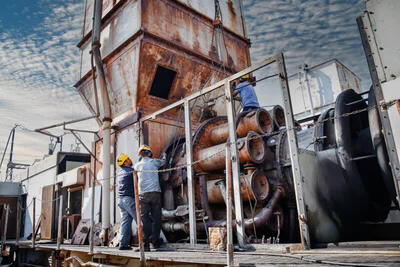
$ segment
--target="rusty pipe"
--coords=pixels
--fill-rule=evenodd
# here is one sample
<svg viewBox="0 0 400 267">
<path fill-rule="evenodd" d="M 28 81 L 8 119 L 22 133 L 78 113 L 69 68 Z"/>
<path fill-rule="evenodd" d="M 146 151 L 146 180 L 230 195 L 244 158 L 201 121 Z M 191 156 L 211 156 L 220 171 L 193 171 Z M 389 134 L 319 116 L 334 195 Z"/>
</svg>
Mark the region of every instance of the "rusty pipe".
<svg viewBox="0 0 400 267">
<path fill-rule="evenodd" d="M 269 194 L 270 189 L 268 179 L 262 171 L 257 170 L 250 174 L 241 176 L 241 186 L 242 200 L 245 201 L 257 199 L 257 201 L 261 202 L 266 200 Z M 224 195 L 222 194 L 221 183 L 223 186 L 223 181 L 207 181 L 207 188 L 208 202 L 211 204 L 220 204 L 225 203 Z M 225 188 L 225 186 L 222 187 Z"/>
<path fill-rule="evenodd" d="M 228 202 L 226 195 L 227 190 L 225 185 L 225 181 L 224 180 L 220 180 L 214 183 L 214 181 L 209 181 L 209 182 L 214 184 L 214 185 L 218 186 L 219 191 L 221 195 L 222 196 L 225 203 L 227 206 L 227 200 Z M 214 197 L 217 194 L 213 194 Z M 210 187 L 208 186 L 208 188 L 212 188 Z"/>
<path fill-rule="evenodd" d="M 253 223 L 255 226 L 257 230 L 261 227 L 265 226 L 273 214 L 274 209 L 276 208 L 277 204 L 284 194 L 284 192 L 283 188 L 279 187 L 277 187 L 273 195 L 267 204 L 254 218 L 246 219 L 244 222 L 245 229 L 249 231 L 253 229 Z"/>
<path fill-rule="evenodd" d="M 213 220 L 213 217 L 210 206 L 209 207 L 208 192 L 208 186 L 206 174 L 201 174 L 199 175 L 200 191 L 200 200 L 202 209 L 206 212 L 207 215 L 210 220 Z"/>
<path fill-rule="evenodd" d="M 286 125 L 284 112 L 283 108 L 279 105 L 275 105 L 272 109 L 268 111 L 271 117 L 273 123 L 276 130 L 279 130 L 279 128 Z"/>
<path fill-rule="evenodd" d="M 238 153 L 240 163 L 251 162 L 257 163 L 261 163 L 264 159 L 266 151 L 265 143 L 260 135 L 254 132 L 249 132 L 246 137 L 240 138 L 237 142 Z M 197 160 L 199 160 L 198 164 L 198 168 L 206 172 L 208 172 L 225 169 L 225 153 L 220 153 L 225 150 L 225 144 L 218 145 L 206 148 L 199 151 Z"/>
<path fill-rule="evenodd" d="M 95 0 L 94 4 L 92 38 L 92 52 L 95 60 L 96 70 L 101 90 L 101 95 L 103 106 L 103 145 L 103 172 L 102 193 L 102 229 L 106 237 L 110 226 L 110 170 L 111 156 L 110 152 L 111 142 L 111 110 L 109 96 L 107 90 L 107 86 L 100 49 L 101 21 L 102 18 L 103 0 Z"/>
<path fill-rule="evenodd" d="M 258 110 L 250 112 L 244 116 L 240 118 L 239 125 L 238 123 L 236 132 L 239 137 L 245 137 L 248 132 L 252 131 L 261 134 L 267 134 L 273 131 L 273 122 L 270 115 L 266 110 L 262 109 L 258 109 Z M 226 124 L 221 124 L 211 129 L 209 138 L 212 144 L 218 144 L 225 143 L 229 136 L 228 123 L 224 123 Z"/>
<path fill-rule="evenodd" d="M 188 205 L 181 205 L 176 208 L 177 209 L 171 210 L 162 209 L 162 218 L 165 219 L 171 219 L 176 217 L 180 217 L 187 216 L 189 213 L 189 209 Z"/>
<path fill-rule="evenodd" d="M 274 209 L 276 208 L 279 201 L 284 195 L 284 191 L 282 187 L 277 187 L 273 195 L 270 200 L 267 204 L 254 218 L 254 224 L 257 230 L 258 229 L 265 227 L 273 214 Z M 226 220 L 211 220 L 204 222 L 197 222 L 197 228 L 200 232 L 203 229 L 208 229 L 208 227 L 226 227 Z M 253 218 L 249 218 L 244 220 L 244 227 L 247 232 L 253 231 Z M 235 220 L 233 220 L 232 226 L 234 230 L 236 226 Z"/>
<path fill-rule="evenodd" d="M 168 183 L 164 191 L 163 196 L 163 208 L 166 210 L 171 211 L 169 210 L 174 210 L 174 197 L 172 185 L 169 183 Z"/>
<path fill-rule="evenodd" d="M 162 230 L 166 232 L 182 232 L 189 233 L 189 225 L 182 222 L 165 222 L 160 226 L 162 226 Z"/>
</svg>

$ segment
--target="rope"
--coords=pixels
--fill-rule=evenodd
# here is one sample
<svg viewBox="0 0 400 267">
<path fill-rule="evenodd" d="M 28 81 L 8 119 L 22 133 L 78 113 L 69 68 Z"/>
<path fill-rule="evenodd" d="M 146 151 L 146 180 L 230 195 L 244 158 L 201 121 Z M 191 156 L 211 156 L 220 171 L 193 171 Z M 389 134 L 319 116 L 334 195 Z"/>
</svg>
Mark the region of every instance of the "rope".
<svg viewBox="0 0 400 267">
<path fill-rule="evenodd" d="M 21 211 L 25 211 L 26 210 L 32 205 L 33 201 L 33 199 L 32 199 L 29 205 L 26 207 L 25 208 L 23 207 L 22 206 L 20 201 L 17 201 L 18 204 Z"/>
<path fill-rule="evenodd" d="M 37 200 L 43 203 L 50 203 L 54 201 L 56 201 L 60 199 L 60 197 L 59 197 L 57 198 L 56 198 L 52 200 L 48 200 L 44 201 L 41 199 L 37 198 L 36 200 Z"/>
</svg>

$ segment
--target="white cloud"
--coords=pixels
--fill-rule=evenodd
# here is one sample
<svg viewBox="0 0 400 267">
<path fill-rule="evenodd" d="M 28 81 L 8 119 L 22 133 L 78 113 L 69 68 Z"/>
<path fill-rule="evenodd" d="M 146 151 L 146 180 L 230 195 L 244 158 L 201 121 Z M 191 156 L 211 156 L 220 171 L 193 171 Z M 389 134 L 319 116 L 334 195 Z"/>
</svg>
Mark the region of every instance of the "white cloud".
<svg viewBox="0 0 400 267">
<path fill-rule="evenodd" d="M 76 82 L 75 78 L 79 70 L 79 51 L 75 44 L 79 41 L 83 16 L 83 2 L 64 1 L 62 7 L 49 3 L 44 3 L 50 5 L 51 12 L 45 14 L 39 13 L 35 15 L 45 15 L 42 23 L 33 29 L 31 33 L 23 37 L 15 37 L 14 33 L 4 32 L 0 33 L 0 112 L 2 119 L 0 123 L 0 152 L 3 152 L 9 132 L 15 123 L 25 125 L 29 130 L 68 120 L 88 116 L 89 112 L 76 91 L 72 86 Z M 47 153 L 49 137 L 18 129 L 16 137 L 14 151 L 14 161 L 19 162 L 26 162 L 30 163 L 36 158 L 41 158 L 43 154 Z M 64 149 L 69 151 L 70 144 L 74 142 L 72 136 L 65 136 Z M 95 123 L 87 123 L 86 127 L 94 128 Z M 2 169 L 3 173 L 0 179 L 4 177 L 4 166 L 7 162 L 8 154 Z M 56 130 L 54 134 L 62 134 L 63 130 Z M 92 136 L 86 136 L 85 141 L 91 141 Z M 29 12 L 29 10 L 21 10 L 21 12 Z"/>
<path fill-rule="evenodd" d="M 59 2 L 44 0 L 37 0 L 36 5 L 50 10 L 50 12 L 25 10 L 21 9 L 21 12 L 28 12 L 33 16 L 43 18 L 41 23 L 24 37 L 17 37 L 11 32 L 0 32 L 0 114 L 2 118 L 0 122 L 0 151 L 2 151 L 7 139 L 9 131 L 16 122 L 32 129 L 75 118 L 86 116 L 88 112 L 72 85 L 76 82 L 76 78 L 79 71 L 79 56 L 76 44 L 81 36 L 84 1 L 67 0 Z M 253 63 L 284 50 L 289 73 L 294 73 L 297 67 L 303 63 L 313 65 L 332 58 L 338 58 L 364 80 L 362 85 L 365 90 L 369 84 L 369 75 L 355 20 L 363 12 L 364 0 L 306 0 L 244 0 L 244 4 L 248 34 L 252 42 L 251 54 Z M 29 162 L 47 152 L 48 137 L 19 130 L 15 148 L 15 160 Z M 3 30 L 4 20 L 0 20 L 0 26 Z M 67 142 L 72 143 L 72 138 L 68 137 Z M 66 144 L 63 148 L 68 149 L 70 144 Z M 270 99 L 277 99 L 276 95 Z"/>
<path fill-rule="evenodd" d="M 258 0 L 246 0 L 244 3 L 246 24 L 249 37 L 252 41 L 251 54 L 253 62 L 257 62 L 268 56 L 284 51 L 286 59 L 287 70 L 290 74 L 294 73 L 299 65 L 306 63 L 312 66 L 330 59 L 337 58 L 357 74 L 362 80 L 363 89 L 369 88 L 370 81 L 368 69 L 360 39 L 356 22 L 356 17 L 361 15 L 365 6 L 363 0 L 324 0 L 293 0 L 289 1 L 275 0 L 264 1 Z"/>
</svg>

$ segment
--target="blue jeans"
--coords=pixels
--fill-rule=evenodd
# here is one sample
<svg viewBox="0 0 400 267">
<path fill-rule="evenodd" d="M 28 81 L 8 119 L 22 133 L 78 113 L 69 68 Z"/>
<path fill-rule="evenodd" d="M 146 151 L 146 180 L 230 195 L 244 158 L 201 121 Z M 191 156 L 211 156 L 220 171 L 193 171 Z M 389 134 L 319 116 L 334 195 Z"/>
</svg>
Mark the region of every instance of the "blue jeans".
<svg viewBox="0 0 400 267">
<path fill-rule="evenodd" d="M 132 235 L 131 228 L 132 220 L 134 219 L 136 223 L 137 221 L 136 210 L 135 204 L 135 200 L 133 197 L 127 196 L 120 196 L 118 204 L 118 206 L 120 209 L 122 219 L 121 220 L 121 235 L 120 246 L 128 246 L 130 245 L 131 235 Z"/>
</svg>

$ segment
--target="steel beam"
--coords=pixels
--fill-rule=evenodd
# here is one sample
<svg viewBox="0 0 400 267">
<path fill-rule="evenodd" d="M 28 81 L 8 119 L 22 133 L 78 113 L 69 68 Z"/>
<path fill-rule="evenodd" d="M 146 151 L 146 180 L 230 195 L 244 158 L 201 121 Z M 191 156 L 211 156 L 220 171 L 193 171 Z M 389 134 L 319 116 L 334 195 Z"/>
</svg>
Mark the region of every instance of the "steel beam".
<svg viewBox="0 0 400 267">
<path fill-rule="evenodd" d="M 10 207 L 9 209 L 9 204 L 3 204 L 3 206 L 6 210 L 6 214 L 5 217 L 3 233 L 2 240 L 1 250 L 0 252 L 3 252 L 4 249 L 7 236 L 7 232 L 8 222 Z"/>
<path fill-rule="evenodd" d="M 357 20 L 362 42 L 366 55 L 372 81 L 377 105 L 381 105 L 385 102 L 379 73 L 383 73 L 376 67 L 382 65 L 382 62 L 374 62 L 374 51 L 379 57 L 379 52 L 376 47 L 376 43 L 375 36 L 372 29 L 370 16 L 368 12 L 365 12 L 364 16 L 367 23 L 365 25 L 363 17 L 356 18 Z M 400 162 L 394 139 L 392 128 L 387 108 L 382 106 L 377 108 L 382 124 L 382 130 L 390 163 L 389 164 L 393 175 L 394 185 L 396 193 L 396 198 L 399 205 L 400 205 Z M 384 80 L 385 76 L 381 79 Z M 380 75 L 384 76 L 384 74 Z"/>
<path fill-rule="evenodd" d="M 189 214 L 189 218 L 190 240 L 190 244 L 194 246 L 197 242 L 196 228 L 195 199 L 194 181 L 193 160 L 192 140 L 191 127 L 191 113 L 190 109 L 189 100 L 184 101 L 185 128 L 185 139 L 186 149 L 187 171 L 188 194 Z"/>
<path fill-rule="evenodd" d="M 95 222 L 94 224 L 95 218 L 95 214 L 94 210 L 95 206 L 95 187 L 97 178 L 96 171 L 97 160 L 95 156 L 93 159 L 94 161 L 93 176 L 91 192 L 92 193 L 91 204 L 90 228 L 89 243 L 89 255 L 93 255 L 94 251 L 94 228 Z M 97 141 L 94 142 L 92 146 L 94 151 L 94 154 L 97 155 Z M 90 180 L 90 176 L 89 174 L 89 178 Z"/>
<path fill-rule="evenodd" d="M 144 249 L 143 234 L 143 230 L 141 216 L 141 211 L 139 195 L 139 190 L 138 186 L 139 186 L 138 180 L 138 176 L 136 171 L 134 171 L 133 174 L 134 190 L 135 200 L 135 204 L 137 221 L 137 225 L 138 229 L 137 228 L 139 246 L 140 258 L 140 262 L 139 266 L 146 266 L 146 262 Z"/>
<path fill-rule="evenodd" d="M 230 159 L 231 157 L 230 148 L 228 144 L 226 146 L 226 184 L 227 184 L 226 188 L 226 192 L 220 192 L 226 194 L 226 205 L 227 223 L 226 221 L 227 229 L 227 266 L 229 267 L 233 267 L 234 265 L 234 259 L 233 255 L 234 251 L 233 242 L 233 238 L 232 215 L 232 163 Z"/>
<path fill-rule="evenodd" d="M 304 200 L 303 182 L 303 178 L 299 161 L 298 145 L 297 138 L 293 116 L 293 113 L 290 95 L 286 70 L 283 53 L 282 53 L 277 56 L 277 66 L 278 70 L 284 109 L 285 111 L 285 118 L 287 130 L 287 136 L 289 143 L 289 148 L 292 167 L 293 176 L 295 187 L 295 191 L 297 208 L 299 215 L 299 221 L 301 241 L 302 245 L 304 249 L 310 249 L 310 239 L 308 227 L 307 222 L 307 217 Z"/>
<path fill-rule="evenodd" d="M 33 197 L 33 202 L 32 206 L 33 205 L 32 222 L 32 248 L 35 248 L 36 238 L 35 228 L 36 228 L 36 197 Z"/>
<path fill-rule="evenodd" d="M 244 246 L 246 242 L 245 243 L 244 221 L 243 208 L 241 191 L 240 174 L 240 169 L 238 156 L 237 143 L 236 129 L 235 124 L 235 116 L 233 108 L 233 98 L 229 80 L 225 80 L 225 85 L 224 85 L 226 100 L 226 105 L 228 121 L 229 134 L 229 138 L 231 154 L 232 173 L 234 196 L 235 215 L 236 225 L 236 232 L 238 241 L 240 246 Z"/>
<path fill-rule="evenodd" d="M 62 238 L 63 240 L 62 233 L 62 225 L 63 227 L 62 220 L 62 212 L 63 200 L 63 196 L 60 191 L 59 212 L 58 217 L 57 242 L 57 250 L 60 250 L 61 248 Z"/>
<path fill-rule="evenodd" d="M 55 124 L 48 126 L 33 130 L 36 132 L 40 132 L 44 130 L 46 130 L 52 128 L 59 127 L 65 125 L 71 124 L 83 121 L 95 118 L 97 118 L 96 114 L 95 116 L 91 116 L 82 118 L 69 121 Z"/>
<path fill-rule="evenodd" d="M 21 216 L 21 199 L 20 195 L 17 199 L 17 217 L 16 222 L 17 220 L 16 231 L 16 244 L 18 247 L 20 234 Z"/>
</svg>

